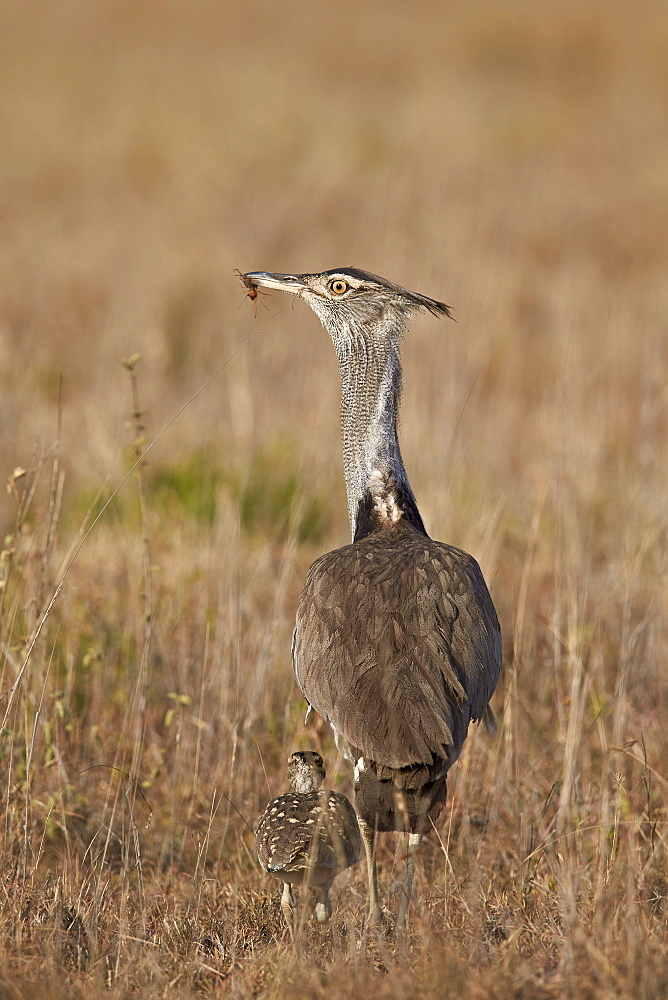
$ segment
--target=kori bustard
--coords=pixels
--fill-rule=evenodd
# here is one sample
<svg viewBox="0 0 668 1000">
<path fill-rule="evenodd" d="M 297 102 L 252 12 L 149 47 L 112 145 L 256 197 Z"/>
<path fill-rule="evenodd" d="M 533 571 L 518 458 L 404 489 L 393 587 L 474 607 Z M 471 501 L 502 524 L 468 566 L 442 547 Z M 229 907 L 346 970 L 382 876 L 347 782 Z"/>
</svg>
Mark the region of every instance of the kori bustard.
<svg viewBox="0 0 668 1000">
<path fill-rule="evenodd" d="M 370 921 L 381 921 L 374 844 L 377 831 L 406 831 L 409 836 L 406 874 L 397 923 L 405 922 L 412 888 L 415 852 L 425 831 L 445 803 L 447 772 L 460 754 L 471 722 L 483 719 L 492 727 L 494 718 L 488 703 L 496 687 L 501 661 L 501 634 L 493 603 L 476 559 L 458 548 L 432 540 L 427 533 L 406 474 L 397 438 L 397 415 L 401 392 L 400 341 L 411 315 L 424 309 L 436 316 L 450 316 L 448 306 L 363 270 L 345 267 L 319 273 L 289 274 L 251 272 L 241 276 L 247 288 L 276 289 L 297 295 L 312 308 L 331 337 L 339 362 L 344 470 L 353 543 L 323 555 L 311 566 L 299 600 L 293 642 L 293 663 L 297 682 L 310 706 L 332 725 L 338 750 L 354 764 L 356 804 L 367 861 Z"/>
</svg>

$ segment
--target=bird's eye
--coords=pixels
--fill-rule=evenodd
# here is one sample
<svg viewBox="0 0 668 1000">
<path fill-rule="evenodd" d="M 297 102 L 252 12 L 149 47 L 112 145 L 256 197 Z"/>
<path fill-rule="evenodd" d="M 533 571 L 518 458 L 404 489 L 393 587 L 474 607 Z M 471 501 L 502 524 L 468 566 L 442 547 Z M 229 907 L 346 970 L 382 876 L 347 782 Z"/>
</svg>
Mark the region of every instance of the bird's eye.
<svg viewBox="0 0 668 1000">
<path fill-rule="evenodd" d="M 329 287 L 335 294 L 340 295 L 345 293 L 350 287 L 347 282 L 341 279 L 336 279 L 331 282 Z"/>
</svg>

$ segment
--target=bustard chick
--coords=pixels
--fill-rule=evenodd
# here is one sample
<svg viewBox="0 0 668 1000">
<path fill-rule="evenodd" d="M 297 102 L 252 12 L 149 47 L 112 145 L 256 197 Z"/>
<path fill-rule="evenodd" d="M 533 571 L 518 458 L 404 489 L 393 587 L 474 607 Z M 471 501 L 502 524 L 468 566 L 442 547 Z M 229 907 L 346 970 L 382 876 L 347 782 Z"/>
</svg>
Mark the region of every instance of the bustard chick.
<svg viewBox="0 0 668 1000">
<path fill-rule="evenodd" d="M 321 273 L 287 274 L 252 272 L 242 276 L 247 289 L 258 286 L 297 294 L 312 308 L 331 337 L 340 365 L 344 470 L 353 543 L 322 556 L 311 566 L 299 600 L 293 643 L 293 663 L 297 681 L 309 704 L 332 725 L 339 750 L 354 764 L 357 809 L 367 859 L 370 920 L 383 919 L 378 897 L 374 845 L 375 831 L 405 830 L 409 836 L 408 860 L 398 923 L 405 922 L 412 887 L 414 855 L 424 831 L 440 812 L 445 801 L 447 772 L 460 754 L 471 722 L 482 719 L 494 725 L 489 701 L 496 687 L 501 661 L 501 636 L 495 609 L 477 561 L 464 551 L 429 538 L 404 467 L 397 436 L 397 417 L 401 391 L 400 342 L 412 314 L 425 310 L 437 316 L 450 316 L 448 306 L 357 268 L 338 268 Z"/>
<path fill-rule="evenodd" d="M 258 827 L 256 836 L 258 858 L 263 869 L 283 881 L 281 905 L 288 927 L 293 928 L 296 902 L 292 889 L 292 885 L 305 885 L 316 892 L 318 901 L 315 907 L 316 918 L 322 924 L 331 917 L 329 890 L 338 873 L 358 862 L 361 851 L 361 840 L 356 814 L 349 800 L 343 794 L 319 789 L 325 776 L 322 756 L 314 751 L 296 751 L 289 758 L 287 775 L 293 791 L 277 797 L 268 804 Z"/>
</svg>

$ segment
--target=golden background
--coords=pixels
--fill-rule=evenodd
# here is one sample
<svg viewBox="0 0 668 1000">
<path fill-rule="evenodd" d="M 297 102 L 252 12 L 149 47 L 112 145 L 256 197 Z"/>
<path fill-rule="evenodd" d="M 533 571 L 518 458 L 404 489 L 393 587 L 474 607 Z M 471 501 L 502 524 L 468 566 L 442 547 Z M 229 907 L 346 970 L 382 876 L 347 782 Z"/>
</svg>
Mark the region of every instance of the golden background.
<svg viewBox="0 0 668 1000">
<path fill-rule="evenodd" d="M 302 3 L 72 2 L 5 4 L 0 33 L 0 453 L 2 469 L 2 646 L 3 930 L 0 972 L 17 996 L 100 995 L 184 996 L 226 985 L 237 996 L 441 996 L 657 997 L 666 995 L 666 735 L 668 446 L 668 14 L 660 2 Z M 304 305 L 279 294 L 257 299 L 257 319 L 234 270 L 313 271 L 351 263 L 453 305 L 457 324 L 420 317 L 406 338 L 401 448 L 429 533 L 475 553 L 490 583 L 504 633 L 504 671 L 494 703 L 500 724 L 496 741 L 474 732 L 450 782 L 451 799 L 428 845 L 406 953 L 387 943 L 380 959 L 357 949 L 365 900 L 362 868 L 343 877 L 333 928 L 308 931 L 307 959 L 296 963 L 284 939 L 275 891 L 253 863 L 253 839 L 227 798 L 253 826 L 269 796 L 282 790 L 287 753 L 299 745 L 323 748 L 333 783 L 351 789 L 325 728 L 305 728 L 288 657 L 296 596 L 311 559 L 348 539 L 338 425 L 338 377 L 331 343 Z M 141 451 L 167 429 L 93 526 L 26 660 L 40 622 L 83 534 Z M 382 891 L 391 911 L 403 850 L 386 837 L 380 853 Z M 225 367 L 168 428 L 167 424 L 209 375 Z M 135 354 L 135 401 L 125 360 Z"/>
</svg>

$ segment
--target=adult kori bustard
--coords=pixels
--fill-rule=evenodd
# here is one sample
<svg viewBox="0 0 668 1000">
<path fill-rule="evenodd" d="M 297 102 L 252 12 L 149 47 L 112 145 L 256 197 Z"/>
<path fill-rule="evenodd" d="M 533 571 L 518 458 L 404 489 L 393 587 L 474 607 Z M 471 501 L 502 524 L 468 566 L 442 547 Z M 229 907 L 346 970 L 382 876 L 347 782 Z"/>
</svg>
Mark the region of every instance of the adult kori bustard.
<svg viewBox="0 0 668 1000">
<path fill-rule="evenodd" d="M 374 847 L 376 831 L 407 831 L 409 836 L 406 876 L 397 922 L 404 923 L 412 888 L 414 855 L 425 829 L 437 817 L 445 801 L 447 772 L 460 754 L 471 721 L 494 722 L 488 704 L 496 686 L 501 660 L 501 633 L 493 604 L 478 563 L 466 551 L 432 540 L 426 532 L 402 460 L 397 435 L 397 414 L 401 390 L 400 342 L 411 314 L 424 309 L 437 316 L 450 316 L 448 306 L 357 268 L 339 268 L 321 273 L 293 274 L 250 272 L 242 277 L 249 290 L 259 286 L 297 294 L 312 308 L 332 338 L 340 366 L 344 469 L 353 542 L 321 557 L 311 566 L 299 600 L 293 644 L 293 663 L 297 682 L 310 706 L 332 724 L 338 750 L 354 764 L 356 804 L 366 855 L 369 884 L 369 920 L 381 921 Z"/>
</svg>

